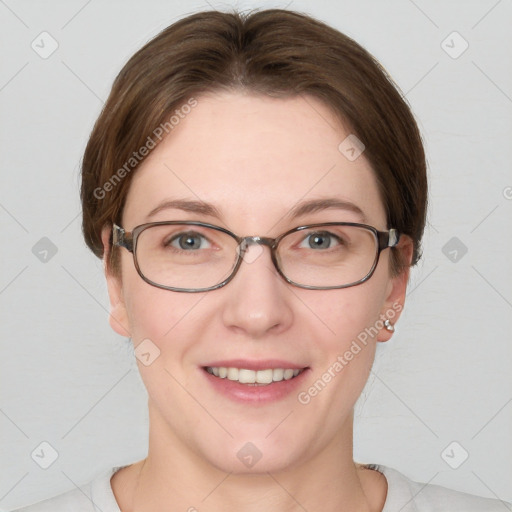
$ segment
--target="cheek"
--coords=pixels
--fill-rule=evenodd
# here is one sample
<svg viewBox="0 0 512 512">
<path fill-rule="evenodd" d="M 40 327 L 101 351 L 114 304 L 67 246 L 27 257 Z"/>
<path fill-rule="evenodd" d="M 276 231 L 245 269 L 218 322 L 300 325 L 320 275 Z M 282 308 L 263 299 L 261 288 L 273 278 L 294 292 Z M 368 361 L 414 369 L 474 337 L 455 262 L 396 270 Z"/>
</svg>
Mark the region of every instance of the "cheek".
<svg viewBox="0 0 512 512">
<path fill-rule="evenodd" d="M 180 293 L 154 287 L 143 281 L 134 270 L 123 280 L 126 309 L 132 330 L 132 338 L 135 345 L 147 337 L 163 350 L 166 341 L 174 338 L 176 334 L 185 329 L 193 329 L 197 322 L 191 322 L 194 310 L 204 297 L 204 293 Z"/>
<path fill-rule="evenodd" d="M 326 336 L 325 343 L 333 349 L 341 349 L 373 326 L 378 327 L 377 323 L 383 302 L 380 291 L 380 287 L 376 286 L 370 281 L 351 288 L 322 293 L 322 297 L 311 295 L 309 300 L 305 299 L 304 302 L 309 305 L 318 322 L 324 324 L 324 332 L 329 332 L 332 336 Z"/>
<path fill-rule="evenodd" d="M 310 300 L 303 298 L 310 308 L 309 319 L 309 329 L 315 341 L 316 363 L 314 378 L 324 381 L 336 381 L 333 388 L 343 387 L 342 395 L 358 393 L 364 385 L 374 359 L 376 344 L 376 337 L 381 327 L 380 313 L 382 306 L 382 283 L 369 281 L 355 287 L 323 293 L 319 296 L 310 295 Z M 330 378 L 325 372 L 334 375 L 338 378 Z"/>
<path fill-rule="evenodd" d="M 309 315 L 308 327 L 313 334 L 316 326 L 315 346 L 311 348 L 315 354 L 312 374 L 297 396 L 298 402 L 321 421 L 326 429 L 335 431 L 347 416 L 359 397 L 367 381 L 375 356 L 377 330 L 380 311 L 382 306 L 382 283 L 368 281 L 355 287 L 311 295 L 309 301 L 303 296 L 304 301 L 314 313 Z"/>
<path fill-rule="evenodd" d="M 200 317 L 200 303 L 205 294 L 183 294 L 153 287 L 140 279 L 134 279 L 126 288 L 126 307 L 132 329 L 132 339 L 140 375 L 151 398 L 164 410 L 171 402 L 175 407 L 182 408 L 181 401 L 187 401 L 186 395 L 182 396 L 178 382 L 186 388 L 190 386 L 189 381 L 194 376 L 190 369 L 191 353 L 194 349 L 195 340 L 198 340 L 207 320 L 202 313 Z"/>
</svg>

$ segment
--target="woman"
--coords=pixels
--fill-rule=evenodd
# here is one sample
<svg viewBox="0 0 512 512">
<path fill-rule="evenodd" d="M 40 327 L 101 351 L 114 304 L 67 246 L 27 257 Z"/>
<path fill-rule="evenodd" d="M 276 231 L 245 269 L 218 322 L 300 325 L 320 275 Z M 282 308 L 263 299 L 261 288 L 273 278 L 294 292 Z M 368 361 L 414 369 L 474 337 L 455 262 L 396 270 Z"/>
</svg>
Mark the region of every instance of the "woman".
<svg viewBox="0 0 512 512">
<path fill-rule="evenodd" d="M 410 267 L 418 261 L 425 219 L 427 190 L 425 155 L 417 125 L 406 103 L 380 65 L 354 41 L 312 18 L 285 10 L 269 10 L 247 15 L 206 12 L 192 15 L 170 26 L 133 56 L 118 76 L 85 150 L 82 172 L 83 233 L 90 249 L 105 261 L 113 330 L 132 339 L 141 376 L 149 394 L 149 456 L 133 465 L 113 468 L 90 483 L 87 494 L 75 490 L 24 510 L 155 510 L 347 510 L 354 511 L 501 510 L 504 503 L 412 481 L 393 468 L 353 462 L 353 409 L 372 368 L 377 343 L 389 340 L 403 308 Z"/>
</svg>

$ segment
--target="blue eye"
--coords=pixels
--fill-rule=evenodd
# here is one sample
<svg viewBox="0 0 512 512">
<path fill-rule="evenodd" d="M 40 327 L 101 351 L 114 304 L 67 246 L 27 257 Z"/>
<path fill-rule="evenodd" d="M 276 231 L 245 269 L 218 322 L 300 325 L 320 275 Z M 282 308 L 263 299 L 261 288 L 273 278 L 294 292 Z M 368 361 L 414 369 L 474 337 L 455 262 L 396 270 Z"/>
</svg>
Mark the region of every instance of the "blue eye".
<svg viewBox="0 0 512 512">
<path fill-rule="evenodd" d="M 340 244 L 341 240 L 335 235 L 331 233 L 325 231 L 309 233 L 303 240 L 299 247 L 304 248 L 304 247 L 312 249 L 328 249 Z M 305 247 L 304 243 L 308 244 Z"/>
<path fill-rule="evenodd" d="M 165 245 L 169 245 L 176 249 L 179 249 L 187 251 L 210 248 L 210 244 L 208 240 L 202 235 L 196 232 L 187 232 L 185 233 L 180 233 L 172 237 Z"/>
</svg>

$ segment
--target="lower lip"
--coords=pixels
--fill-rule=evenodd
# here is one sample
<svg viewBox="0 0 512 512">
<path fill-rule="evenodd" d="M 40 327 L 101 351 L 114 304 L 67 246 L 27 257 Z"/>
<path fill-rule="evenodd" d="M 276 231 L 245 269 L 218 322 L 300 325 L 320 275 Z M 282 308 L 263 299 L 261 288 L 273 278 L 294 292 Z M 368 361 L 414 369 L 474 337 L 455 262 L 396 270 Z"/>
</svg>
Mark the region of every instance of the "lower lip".
<svg viewBox="0 0 512 512">
<path fill-rule="evenodd" d="M 215 390 L 232 400 L 243 403 L 267 403 L 283 399 L 295 391 L 300 387 L 304 380 L 309 368 L 304 369 L 300 374 L 293 378 L 288 380 L 284 380 L 265 385 L 256 385 L 242 384 L 237 381 L 233 381 L 226 378 L 220 378 L 211 374 L 202 367 L 202 371 Z"/>
</svg>

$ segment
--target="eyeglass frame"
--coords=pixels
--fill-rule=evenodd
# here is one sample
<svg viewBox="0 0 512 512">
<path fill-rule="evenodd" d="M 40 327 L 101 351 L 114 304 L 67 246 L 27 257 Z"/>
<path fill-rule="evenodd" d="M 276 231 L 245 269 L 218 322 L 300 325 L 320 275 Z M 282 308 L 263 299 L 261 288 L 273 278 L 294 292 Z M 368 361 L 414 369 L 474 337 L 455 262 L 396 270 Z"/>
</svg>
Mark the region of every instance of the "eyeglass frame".
<svg viewBox="0 0 512 512">
<path fill-rule="evenodd" d="M 123 247 L 132 253 L 135 267 L 139 275 L 144 281 L 153 286 L 171 291 L 193 293 L 210 291 L 223 287 L 231 281 L 238 271 L 244 258 L 245 252 L 251 244 L 259 244 L 269 247 L 273 264 L 279 275 L 288 283 L 299 288 L 317 290 L 343 289 L 361 284 L 371 278 L 374 273 L 380 258 L 380 254 L 384 249 L 396 247 L 399 242 L 401 234 L 394 227 L 386 231 L 381 231 L 372 226 L 360 223 L 344 222 L 332 222 L 303 225 L 289 230 L 275 238 L 255 236 L 249 236 L 241 237 L 223 227 L 199 221 L 159 221 L 138 225 L 129 232 L 114 222 L 111 235 L 113 246 Z M 159 284 L 146 277 L 140 269 L 137 258 L 137 238 L 145 230 L 153 226 L 164 225 L 178 225 L 180 224 L 198 226 L 213 229 L 224 233 L 232 237 L 238 244 L 237 251 L 238 257 L 231 273 L 225 280 L 218 284 L 210 287 L 197 289 L 171 287 Z M 333 226 L 351 226 L 363 228 L 372 232 L 377 242 L 376 254 L 373 265 L 367 275 L 356 282 L 338 286 L 322 286 L 302 285 L 295 282 L 284 275 L 278 263 L 276 254 L 279 243 L 286 235 L 309 228 Z"/>
</svg>

